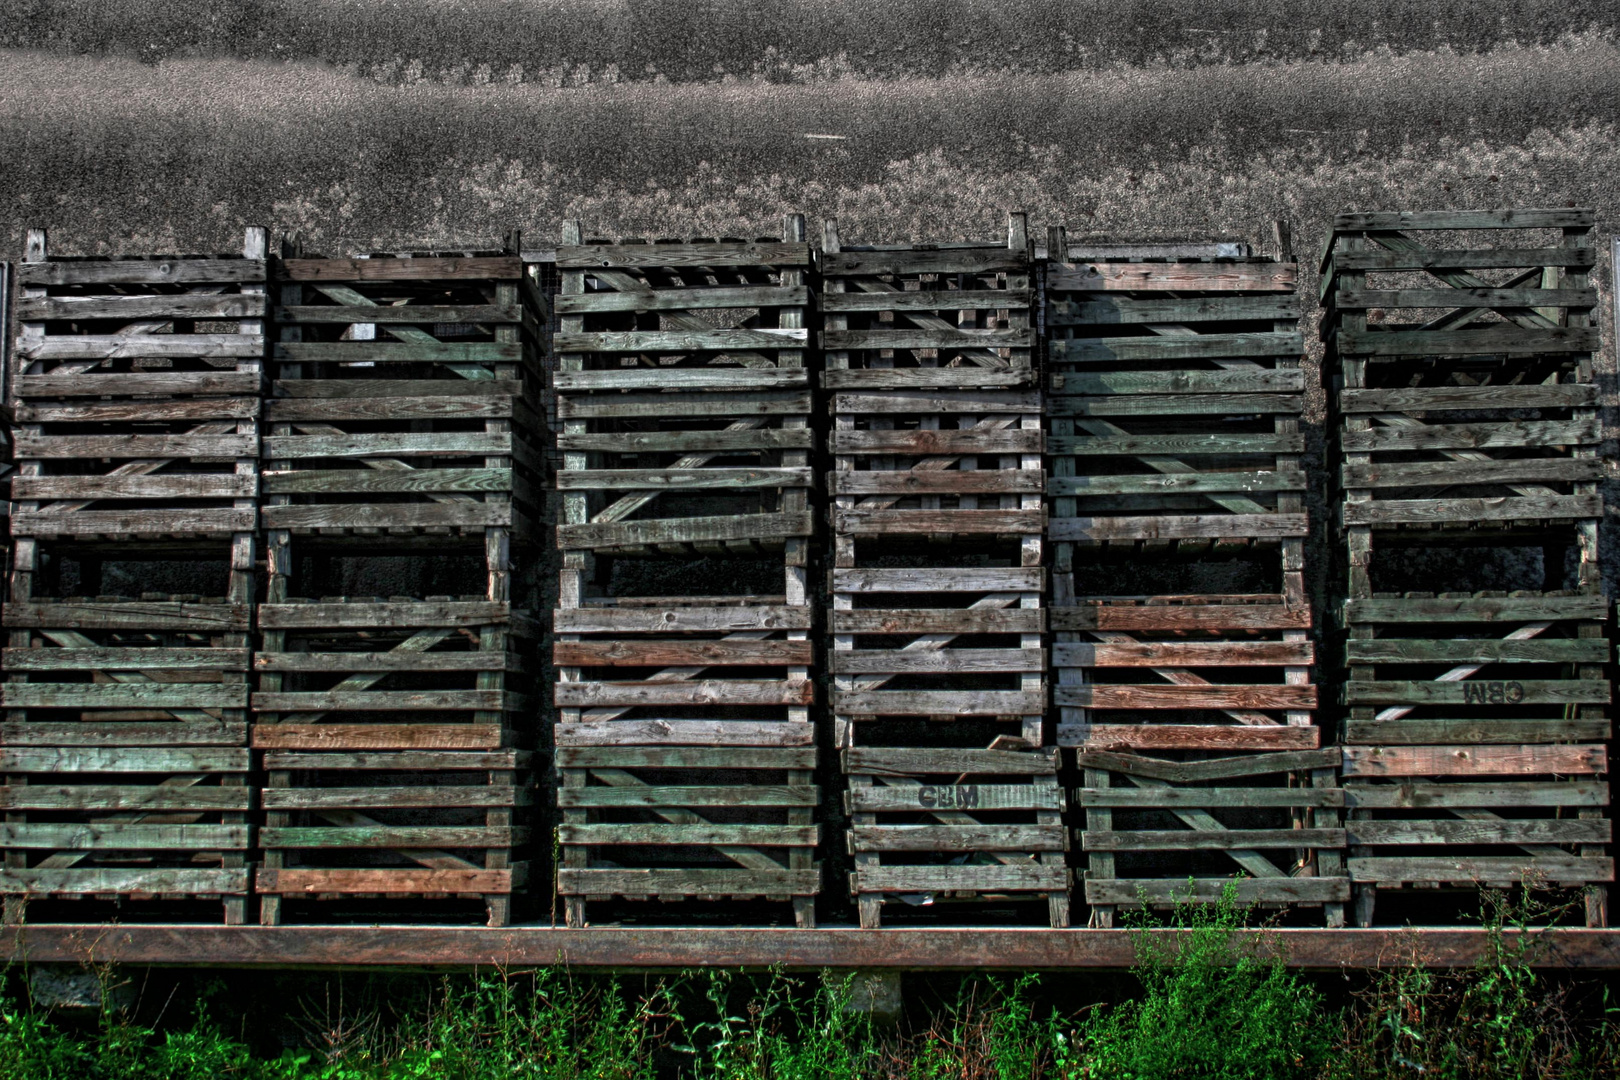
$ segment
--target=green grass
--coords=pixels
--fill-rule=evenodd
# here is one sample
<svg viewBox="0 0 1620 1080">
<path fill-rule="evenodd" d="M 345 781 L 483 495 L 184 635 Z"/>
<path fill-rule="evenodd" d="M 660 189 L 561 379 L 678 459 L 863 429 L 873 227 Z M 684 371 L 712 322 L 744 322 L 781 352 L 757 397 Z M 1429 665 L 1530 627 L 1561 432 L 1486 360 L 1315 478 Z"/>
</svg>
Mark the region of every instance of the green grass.
<svg viewBox="0 0 1620 1080">
<path fill-rule="evenodd" d="M 342 981 L 311 976 L 246 993 L 206 982 L 185 1001 L 142 1002 L 94 1022 L 62 1020 L 28 1002 L 22 970 L 11 969 L 0 984 L 0 1080 L 344 1080 L 544 1078 L 548 1080 L 1081 1080 L 1389 1080 L 1394 1078 L 1596 1080 L 1620 1070 L 1620 1034 L 1605 992 L 1577 981 L 1551 979 L 1533 966 L 1546 942 L 1508 932 L 1558 921 L 1560 909 L 1488 898 L 1482 917 L 1492 947 L 1475 967 L 1455 972 L 1425 967 L 1418 955 L 1357 982 L 1335 1002 L 1323 990 L 1337 980 L 1305 978 L 1286 969 L 1281 955 L 1269 945 L 1234 947 L 1233 931 L 1253 921 L 1229 896 L 1212 907 L 1187 907 L 1136 923 L 1135 989 L 1089 1004 L 1075 993 L 1088 980 L 984 977 L 914 979 L 902 1021 L 886 1028 L 851 1006 L 863 990 L 852 977 L 695 971 L 667 979 L 581 976 L 558 968 L 400 981 L 345 995 Z"/>
</svg>

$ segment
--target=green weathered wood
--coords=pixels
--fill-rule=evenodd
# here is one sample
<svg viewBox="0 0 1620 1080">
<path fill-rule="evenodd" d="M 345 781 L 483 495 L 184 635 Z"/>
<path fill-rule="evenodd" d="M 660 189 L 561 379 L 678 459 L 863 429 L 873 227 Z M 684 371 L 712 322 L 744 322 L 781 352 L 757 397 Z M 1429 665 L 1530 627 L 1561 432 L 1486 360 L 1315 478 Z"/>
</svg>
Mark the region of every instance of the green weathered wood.
<svg viewBox="0 0 1620 1080">
<path fill-rule="evenodd" d="M 741 747 L 715 748 L 691 747 L 564 747 L 556 748 L 555 761 L 558 768 L 609 769 L 653 768 L 807 770 L 816 768 L 816 748 L 763 748 Z"/>
<path fill-rule="evenodd" d="M 1304 537 L 1308 532 L 1308 522 L 1304 513 L 1273 513 L 1269 514 L 1194 514 L 1143 516 L 1114 516 L 1053 518 L 1048 525 L 1047 537 L 1056 541 L 1104 541 L 1241 537 L 1258 538 Z"/>
<path fill-rule="evenodd" d="M 533 792 L 507 785 L 458 785 L 436 784 L 432 786 L 408 787 L 391 785 L 366 787 L 266 788 L 260 794 L 261 807 L 266 810 L 465 808 L 497 808 L 527 805 L 533 802 Z"/>
<path fill-rule="evenodd" d="M 9 746 L 244 746 L 247 740 L 246 724 L 242 722 L 210 721 L 48 721 L 30 720 L 0 722 L 0 745 Z"/>
<path fill-rule="evenodd" d="M 422 455 L 509 456 L 514 453 L 514 436 L 505 432 L 457 432 L 393 433 L 375 433 L 268 436 L 263 439 L 263 457 L 272 460 L 310 458 L 356 458 Z"/>
<path fill-rule="evenodd" d="M 842 750 L 842 764 L 846 774 L 860 774 L 914 776 L 933 774 L 1025 775 L 1043 778 L 1054 785 L 1058 766 L 1056 750 L 1024 751 L 913 747 L 856 747 Z"/>
<path fill-rule="evenodd" d="M 559 433 L 556 438 L 558 451 L 607 452 L 613 453 L 716 452 L 786 449 L 811 449 L 814 434 L 808 429 L 766 429 L 663 432 L 632 432 L 597 434 Z"/>
<path fill-rule="evenodd" d="M 1457 598 L 1379 598 L 1346 600 L 1344 611 L 1348 624 L 1447 622 L 1452 623 L 1522 623 L 1566 620 L 1605 621 L 1608 616 L 1609 603 L 1602 597 L 1575 595 L 1568 596 L 1467 597 Z"/>
<path fill-rule="evenodd" d="M 820 891 L 820 869 L 793 870 L 719 869 L 579 869 L 563 867 L 557 870 L 557 891 L 563 895 L 620 895 L 652 897 L 733 896 L 813 896 Z"/>
<path fill-rule="evenodd" d="M 1182 298 L 1150 296 L 1138 298 L 1106 296 L 1079 300 L 1055 300 L 1048 304 L 1048 326 L 1099 325 L 1179 324 L 1216 321 L 1259 320 L 1293 320 L 1299 318 L 1300 310 L 1297 296 L 1258 296 L 1226 295 Z"/>
<path fill-rule="evenodd" d="M 1596 481 L 1604 475 L 1603 462 L 1597 458 L 1537 457 L 1488 461 L 1471 460 L 1380 463 L 1341 466 L 1341 477 L 1344 488 L 1420 487 L 1436 486 Z"/>
<path fill-rule="evenodd" d="M 819 790 L 811 786 L 634 786 L 618 787 L 559 788 L 556 793 L 558 808 L 725 807 L 809 807 L 819 804 Z"/>
<path fill-rule="evenodd" d="M 629 824 L 564 824 L 557 826 L 558 839 L 561 844 L 600 845 L 744 845 L 754 847 L 814 847 L 820 840 L 819 826 L 795 826 L 764 824 L 691 824 L 633 823 Z"/>
<path fill-rule="evenodd" d="M 864 892 L 1066 892 L 1068 883 L 1068 870 L 1062 866 L 1032 863 L 1015 865 L 964 865 L 942 866 L 904 865 L 857 866 L 853 876 L 855 891 Z"/>
<path fill-rule="evenodd" d="M 1230 889 L 1237 903 L 1345 903 L 1352 897 L 1349 882 L 1346 878 L 1239 878 L 1190 879 L 1184 878 L 1153 878 L 1085 879 L 1084 887 L 1086 901 L 1094 905 L 1139 906 L 1143 903 L 1168 906 L 1184 902 L 1211 903 L 1220 902 Z"/>
<path fill-rule="evenodd" d="M 1590 267 L 1596 263 L 1595 252 L 1590 248 L 1502 248 L 1480 249 L 1435 249 L 1416 246 L 1409 250 L 1384 250 L 1340 251 L 1334 252 L 1333 263 L 1336 271 L 1454 270 L 1539 267 Z"/>
<path fill-rule="evenodd" d="M 967 368 L 948 367 L 902 368 L 835 369 L 822 372 L 822 386 L 829 390 L 927 389 L 970 389 L 1013 388 L 1031 385 L 1035 382 L 1034 372 L 1026 367 L 988 368 L 975 366 Z"/>
<path fill-rule="evenodd" d="M 1340 437 L 1341 449 L 1347 452 L 1407 450 L 1483 449 L 1536 446 L 1576 446 L 1597 444 L 1602 438 L 1596 417 L 1583 417 L 1568 421 L 1507 421 L 1473 424 L 1428 425 L 1418 427 L 1388 427 L 1342 431 Z"/>
<path fill-rule="evenodd" d="M 0 895 L 66 895 L 70 896 L 112 894 L 123 895 L 239 895 L 248 893 L 249 869 L 216 869 L 75 867 L 65 868 L 0 869 Z"/>
<path fill-rule="evenodd" d="M 245 749 L 207 748 L 99 747 L 0 747 L 0 769 L 14 773 L 244 773 L 249 769 L 249 751 Z"/>
<path fill-rule="evenodd" d="M 202 258 L 178 256 L 158 259 L 24 262 L 14 265 L 13 272 L 19 285 L 38 286 L 92 284 L 145 285 L 262 283 L 266 280 L 266 261 L 257 259 L 227 258 Z"/>
<path fill-rule="evenodd" d="M 86 850 L 109 851 L 179 850 L 197 851 L 246 849 L 251 844 L 252 828 L 246 825 L 97 823 L 30 823 L 0 823 L 0 847 L 19 850 Z"/>
<path fill-rule="evenodd" d="M 1307 485 L 1304 472 L 1287 471 L 1226 472 L 1219 471 L 1204 473 L 1138 474 L 1119 476 L 1049 476 L 1046 487 L 1047 494 L 1054 496 L 1150 495 L 1201 494 L 1215 492 L 1261 492 L 1304 491 Z"/>
<path fill-rule="evenodd" d="M 558 416 L 562 419 L 594 419 L 676 417 L 689 420 L 707 418 L 729 422 L 742 417 L 808 414 L 812 409 L 810 392 L 789 391 L 764 391 L 656 393 L 622 393 L 591 395 L 564 395 L 557 400 Z M 622 444 L 624 453 L 629 451 L 631 444 Z"/>
<path fill-rule="evenodd" d="M 135 708 L 168 709 L 247 708 L 247 685 L 192 683 L 8 683 L 0 684 L 0 703 L 9 708 L 101 709 Z"/>
<path fill-rule="evenodd" d="M 1053 455 L 1119 455 L 1143 457 L 1163 456 L 1180 458 L 1191 455 L 1298 454 L 1304 451 L 1303 436 L 1297 433 L 1186 433 L 1153 435 L 1065 436 L 1053 435 L 1047 436 L 1047 451 Z"/>
<path fill-rule="evenodd" d="M 1224 809 L 1294 807 L 1341 807 L 1347 805 L 1343 791 L 1331 788 L 1179 788 L 1154 786 L 1146 788 L 1082 788 L 1075 792 L 1077 806 L 1147 809 L 1169 809 L 1182 807 Z"/>
<path fill-rule="evenodd" d="M 625 312 L 680 311 L 704 309 L 729 309 L 806 306 L 809 302 L 809 290 L 803 286 L 758 285 L 693 288 L 663 288 L 597 292 L 575 295 L 560 295 L 551 299 L 554 311 L 557 316 Z"/>
<path fill-rule="evenodd" d="M 1495 809 L 1542 807 L 1600 807 L 1610 805 L 1609 784 L 1599 781 L 1478 781 L 1462 783 L 1426 783 L 1421 781 L 1385 782 L 1352 779 L 1345 782 L 1343 790 L 1347 806 L 1356 808 L 1413 810 L 1486 808 Z"/>
<path fill-rule="evenodd" d="M 1064 850 L 1064 834 L 1061 824 L 1039 825 L 997 823 L 993 825 L 945 825 L 941 824 L 852 826 L 847 833 L 849 850 L 853 853 L 893 851 L 898 852 L 1055 852 Z"/>
<path fill-rule="evenodd" d="M 1194 394 L 1248 394 L 1264 392 L 1300 393 L 1305 389 L 1304 374 L 1299 369 L 1210 371 L 1090 372 L 1086 371 L 1053 373 L 1050 378 L 1050 387 L 1055 392 L 1098 395 L 1109 394 L 1175 395 Z"/>
<path fill-rule="evenodd" d="M 1062 810 L 1062 793 L 1052 784 L 958 784 L 936 785 L 910 784 L 911 785 L 853 787 L 846 791 L 844 799 L 846 813 L 1012 810 Z"/>
<path fill-rule="evenodd" d="M 1029 329 L 933 328 L 906 328 L 889 330 L 825 330 L 820 335 L 821 347 L 827 351 L 936 349 L 946 351 L 968 348 L 1000 349 L 1007 348 L 1030 348 L 1033 343 L 1033 331 Z"/>
<path fill-rule="evenodd" d="M 1352 881 L 1371 883 L 1400 882 L 1454 882 L 1476 886 L 1482 882 L 1537 882 L 1564 883 L 1614 881 L 1614 859 L 1605 857 L 1555 856 L 1526 856 L 1436 856 L 1348 858 L 1345 865 Z"/>
<path fill-rule="evenodd" d="M 372 826 L 368 827 L 264 827 L 259 830 L 259 845 L 265 849 L 378 848 L 501 848 L 525 842 L 529 832 L 527 828 L 463 826 Z"/>
<path fill-rule="evenodd" d="M 1599 680 L 1530 680 L 1481 678 L 1457 681 L 1415 681 L 1349 680 L 1342 685 L 1345 704 L 1413 704 L 1480 705 L 1568 703 L 1607 703 L 1611 697 L 1609 682 Z"/>
<path fill-rule="evenodd" d="M 1570 639 L 1381 638 L 1364 640 L 1354 639 L 1345 642 L 1345 657 L 1352 664 L 1397 663 L 1449 663 L 1453 664 L 1520 663 L 1569 663 L 1600 664 L 1607 663 L 1609 646 L 1601 639 Z"/>
<path fill-rule="evenodd" d="M 1084 851 L 1182 851 L 1272 850 L 1287 848 L 1341 848 L 1345 846 L 1346 834 L 1344 829 L 1285 829 L 1226 829 L 1218 831 L 1190 830 L 1158 830 L 1112 831 L 1077 830 Z"/>
<path fill-rule="evenodd" d="M 0 786 L 0 811 L 91 811 L 99 813 L 120 813 L 125 812 L 160 813 L 181 811 L 204 812 L 247 812 L 253 807 L 253 790 L 245 786 L 160 785 L 138 786 L 92 785 L 55 785 L 47 783 L 31 783 L 26 785 Z"/>
<path fill-rule="evenodd" d="M 557 490 L 644 490 L 667 491 L 698 490 L 730 490 L 813 486 L 813 472 L 808 468 L 759 468 L 619 469 L 560 470 L 556 474 Z"/>
<path fill-rule="evenodd" d="M 810 345 L 806 329 L 762 328 L 758 329 L 629 331 L 560 333 L 553 336 L 553 349 L 558 353 L 679 353 L 750 350 L 804 349 Z"/>
<path fill-rule="evenodd" d="M 40 602 L 15 602 L 4 605 L 4 624 L 12 628 L 167 630 L 222 633 L 247 632 L 250 628 L 250 610 L 247 605 L 194 603 L 185 601 L 122 601 L 112 602 L 67 600 Z"/>
<path fill-rule="evenodd" d="M 238 671 L 247 669 L 250 653 L 247 649 L 121 648 L 102 647 L 70 648 L 35 647 L 31 648 L 7 648 L 2 652 L 4 669 L 9 672 L 40 671 L 187 670 Z"/>
<path fill-rule="evenodd" d="M 1520 307 L 1560 307 L 1591 308 L 1598 302 L 1596 289 L 1486 288 L 1404 289 L 1340 289 L 1333 294 L 1332 303 L 1338 309 L 1448 308 L 1453 309 Z"/>
<path fill-rule="evenodd" d="M 1474 410 L 1495 409 L 1564 408 L 1594 405 L 1597 401 L 1597 387 L 1591 384 L 1574 383 L 1570 384 L 1496 385 L 1460 387 L 1427 387 L 1365 390 L 1355 389 L 1341 390 L 1339 395 L 1340 409 L 1346 413 L 1413 412 L 1429 410 L 1462 409 Z"/>
<path fill-rule="evenodd" d="M 1055 363 L 1084 363 L 1126 361 L 1179 361 L 1233 358 L 1298 357 L 1304 354 L 1304 340 L 1299 332 L 1245 333 L 1162 336 L 1148 335 L 1129 337 L 1058 339 L 1048 343 L 1049 359 Z"/>
<path fill-rule="evenodd" d="M 1589 352 L 1601 347 L 1597 327 L 1559 327 L 1548 329 L 1529 329 L 1517 326 L 1499 325 L 1484 329 L 1413 331 L 1372 330 L 1362 331 L 1338 330 L 1334 338 L 1339 355 L 1383 357 L 1488 355 L 1529 356 L 1552 353 Z"/>
</svg>

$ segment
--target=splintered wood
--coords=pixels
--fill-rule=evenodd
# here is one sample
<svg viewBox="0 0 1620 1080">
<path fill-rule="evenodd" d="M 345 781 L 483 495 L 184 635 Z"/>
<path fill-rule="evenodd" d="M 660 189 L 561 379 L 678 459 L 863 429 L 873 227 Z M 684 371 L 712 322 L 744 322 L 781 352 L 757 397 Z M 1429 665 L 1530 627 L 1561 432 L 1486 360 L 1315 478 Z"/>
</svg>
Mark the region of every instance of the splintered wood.
<svg viewBox="0 0 1620 1080">
<path fill-rule="evenodd" d="M 1348 891 L 1336 851 L 1344 846 L 1330 757 L 1319 752 L 1311 613 L 1303 585 L 1305 521 L 1299 421 L 1305 388 L 1295 265 L 1290 255 L 1274 258 L 1134 254 L 1126 261 L 1070 251 L 1063 229 L 1052 229 L 1047 275 L 1050 539 L 1055 541 L 1052 657 L 1060 745 L 1077 747 L 1084 781 L 1076 800 L 1085 810 L 1086 893 L 1095 925 L 1111 926 L 1116 905 L 1216 899 L 1232 874 L 1241 872 L 1240 896 L 1267 904 L 1326 904 L 1329 923 L 1340 921 Z M 1244 558 L 1263 563 L 1270 591 L 1232 594 L 1107 595 L 1097 585 L 1145 565 L 1194 569 Z M 1206 786 L 1237 775 L 1247 779 L 1238 787 Z"/>
<path fill-rule="evenodd" d="M 26 261 L 17 267 L 16 340 L 10 386 L 18 466 L 12 485 L 12 575 L 4 619 L 8 635 L 0 697 L 7 714 L 0 738 L 5 865 L 0 881 L 8 922 L 25 920 L 27 900 L 168 900 L 171 919 L 211 919 L 242 923 L 249 887 L 248 674 L 258 496 L 258 439 L 266 306 L 266 233 L 249 227 L 241 255 L 114 258 L 52 258 L 43 230 L 29 231 Z M 222 567 L 218 595 L 65 596 L 63 588 L 96 591 L 103 563 L 168 557 Z M 64 566 L 78 567 L 77 587 L 64 585 Z"/>
<path fill-rule="evenodd" d="M 1585 885 L 1587 925 L 1606 925 L 1606 887 L 1613 878 L 1605 743 L 1610 738 L 1607 616 L 1598 566 L 1600 432 L 1592 353 L 1599 348 L 1590 210 L 1340 214 L 1323 252 L 1321 293 L 1330 366 L 1343 382 L 1337 397 L 1338 489 L 1349 564 L 1345 609 L 1343 770 L 1357 922 L 1370 925 L 1378 889 Z M 1495 592 L 1412 592 L 1401 568 L 1439 545 L 1457 546 L 1501 579 Z"/>
<path fill-rule="evenodd" d="M 514 577 L 511 554 L 535 543 L 542 486 L 539 408 L 545 301 L 525 274 L 514 235 L 504 252 L 389 253 L 362 258 L 313 258 L 291 249 L 281 261 L 264 482 L 269 578 L 260 624 L 252 743 L 265 770 L 263 860 L 255 881 L 263 924 L 369 917 L 377 910 L 421 910 L 423 900 L 476 901 L 490 926 L 510 923 L 512 896 L 527 884 L 534 714 L 534 652 L 541 630 L 535 601 Z M 472 595 L 300 597 L 299 568 L 344 552 L 432 560 L 466 554 L 483 563 L 483 591 Z"/>
<path fill-rule="evenodd" d="M 1045 685 L 1041 394 L 1032 363 L 1032 268 L 1025 215 L 1014 214 L 1004 243 L 884 247 L 848 245 L 828 221 L 821 255 L 824 376 L 832 407 L 832 653 L 834 735 L 849 782 L 851 885 L 863 927 L 878 927 L 886 902 L 921 909 L 945 901 L 1045 900 L 1043 922 L 1068 925 L 1068 883 L 1056 756 L 1044 740 Z"/>
<path fill-rule="evenodd" d="M 797 927 L 813 927 L 820 880 L 816 807 L 812 613 L 807 589 L 812 388 L 806 363 L 809 249 L 802 215 L 789 215 L 781 239 L 587 242 L 572 222 L 558 251 L 557 372 L 561 574 L 554 646 L 560 864 L 555 880 L 569 926 L 585 925 L 588 901 L 743 900 L 757 919 L 789 910 Z M 737 595 L 733 584 L 699 594 L 712 578 L 690 570 L 704 556 L 781 574 L 781 593 Z M 687 565 L 680 596 L 614 581 L 613 562 L 630 557 Z"/>
</svg>

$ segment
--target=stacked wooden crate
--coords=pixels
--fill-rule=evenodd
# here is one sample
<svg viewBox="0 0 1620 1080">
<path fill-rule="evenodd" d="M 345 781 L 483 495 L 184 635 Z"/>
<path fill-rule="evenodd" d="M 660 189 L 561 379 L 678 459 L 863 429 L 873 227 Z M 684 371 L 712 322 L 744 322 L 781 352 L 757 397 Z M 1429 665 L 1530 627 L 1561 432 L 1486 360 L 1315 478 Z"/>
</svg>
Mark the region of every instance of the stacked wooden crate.
<svg viewBox="0 0 1620 1080">
<path fill-rule="evenodd" d="M 1324 750 L 1311 714 L 1318 701 L 1312 678 L 1311 613 L 1303 582 L 1306 522 L 1299 422 L 1305 388 L 1292 257 L 1090 258 L 1069 250 L 1063 229 L 1051 230 L 1047 276 L 1050 539 L 1055 541 L 1053 631 L 1059 744 L 1078 748 L 1086 895 L 1096 925 L 1111 925 L 1116 907 L 1188 896 L 1208 901 L 1234 885 L 1240 900 L 1268 905 L 1326 905 L 1329 922 L 1340 921 L 1348 891 L 1338 856 L 1344 842 L 1331 750 Z M 1243 591 L 1111 594 L 1112 578 L 1156 573 L 1189 586 L 1226 573 Z"/>
<path fill-rule="evenodd" d="M 16 338 L 10 385 L 18 462 L 12 489 L 13 572 L 3 618 L 8 633 L 0 746 L 3 869 L 0 880 L 8 920 L 22 920 L 28 899 L 188 900 L 160 909 L 170 918 L 245 919 L 250 844 L 247 717 L 266 280 L 265 231 L 250 227 L 241 255 L 110 258 L 51 258 L 43 229 L 28 232 L 26 260 L 17 267 Z M 96 595 L 106 581 L 137 580 L 160 561 L 200 564 L 191 573 L 209 594 Z"/>
<path fill-rule="evenodd" d="M 1340 214 L 1323 257 L 1324 335 L 1340 388 L 1336 396 L 1342 526 L 1348 549 L 1344 778 L 1358 923 L 1371 923 L 1376 889 L 1526 885 L 1587 886 L 1586 921 L 1604 924 L 1606 888 L 1613 875 L 1605 777 L 1610 687 L 1604 676 L 1606 611 L 1598 564 L 1599 401 L 1592 366 L 1598 343 L 1590 210 Z M 1460 570 L 1476 586 L 1488 576 L 1494 590 L 1410 591 Z M 1410 567 L 1439 567 L 1424 579 Z M 1450 547 L 1449 566 L 1435 557 Z"/>
<path fill-rule="evenodd" d="M 814 725 L 810 719 L 813 608 L 807 592 L 812 393 L 806 364 L 809 250 L 802 216 L 791 215 L 780 240 L 583 241 L 578 223 L 569 223 L 556 259 L 561 279 L 556 337 L 561 569 L 554 649 L 560 864 L 556 880 L 570 926 L 585 925 L 587 901 L 662 901 L 653 909 L 632 905 L 631 917 L 663 917 L 682 899 L 789 901 L 796 925 L 812 927 L 818 890 Z M 757 903 L 743 914 L 769 915 L 785 908 Z"/>
<path fill-rule="evenodd" d="M 269 577 L 261 608 L 252 740 L 266 772 L 264 862 L 256 877 L 263 923 L 371 917 L 379 911 L 465 917 L 469 905 L 423 906 L 422 898 L 467 901 L 494 926 L 508 923 L 513 893 L 525 885 L 535 701 L 532 690 L 539 625 L 532 583 L 512 557 L 537 542 L 542 484 L 539 335 L 547 308 L 523 268 L 514 236 L 503 251 L 433 251 L 322 259 L 291 249 L 277 266 L 273 389 L 265 410 L 264 520 Z M 397 564 L 413 583 L 452 580 L 459 567 L 463 592 L 380 596 L 300 596 L 340 577 L 350 556 Z"/>
<path fill-rule="evenodd" d="M 832 397 L 832 669 L 835 736 L 847 781 L 848 847 L 855 863 L 850 883 L 864 928 L 878 926 L 886 900 L 923 908 L 943 901 L 1045 900 L 1045 921 L 1067 926 L 1069 901 L 1056 752 L 1046 738 L 1042 544 L 1041 397 L 1032 362 L 1032 263 L 1024 214 L 1014 214 L 1004 243 L 921 246 L 846 245 L 828 221 L 822 254 L 825 385 Z"/>
</svg>

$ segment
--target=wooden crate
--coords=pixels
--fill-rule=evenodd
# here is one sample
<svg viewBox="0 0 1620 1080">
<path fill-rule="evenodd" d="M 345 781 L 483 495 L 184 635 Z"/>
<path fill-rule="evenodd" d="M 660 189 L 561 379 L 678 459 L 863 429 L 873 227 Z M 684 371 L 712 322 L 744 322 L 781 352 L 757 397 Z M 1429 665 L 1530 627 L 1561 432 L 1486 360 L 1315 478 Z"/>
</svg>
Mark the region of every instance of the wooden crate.
<svg viewBox="0 0 1620 1080">
<path fill-rule="evenodd" d="M 294 248 L 278 262 L 274 388 L 266 408 L 265 529 L 365 543 L 416 538 L 431 547 L 449 537 L 486 538 L 503 532 L 511 543 L 535 542 L 543 466 L 539 441 L 542 333 L 548 315 L 545 301 L 523 267 L 515 235 L 504 252 L 443 252 L 386 254 L 359 258 L 313 258 Z"/>
<path fill-rule="evenodd" d="M 1042 550 L 1041 396 L 1032 361 L 1031 261 L 1025 215 L 1013 214 L 1005 243 L 887 246 L 847 245 L 828 221 L 822 249 L 824 386 L 832 397 L 834 470 L 829 479 L 834 559 L 830 578 L 834 733 L 852 789 L 888 782 L 888 776 L 864 770 L 882 760 L 895 776 L 928 777 L 941 754 L 1001 764 L 958 771 L 1021 774 L 1024 786 L 1053 771 L 1042 724 L 1046 706 Z M 1030 805 L 1008 848 L 966 810 L 923 812 L 901 842 L 892 818 L 852 809 L 853 889 L 863 926 L 879 926 L 883 902 L 934 889 L 921 883 L 933 880 L 952 899 L 999 900 L 1010 893 L 1046 899 L 1051 925 L 1067 925 L 1068 909 L 1061 830 L 1052 812 Z M 962 747 L 954 733 L 934 723 L 959 719 L 1017 727 L 992 739 L 998 749 Z M 882 844 L 906 843 L 914 867 L 882 863 Z"/>
<path fill-rule="evenodd" d="M 1344 636 L 1344 751 L 1351 875 L 1357 886 L 1357 921 L 1370 925 L 1378 889 L 1527 884 L 1586 886 L 1586 922 L 1605 925 L 1610 825 L 1603 819 L 1610 688 L 1604 674 L 1607 611 L 1598 566 L 1600 432 L 1592 353 L 1598 348 L 1590 210 L 1339 214 L 1323 254 L 1324 336 L 1336 376 L 1337 491 L 1348 556 Z M 1508 591 L 1436 594 L 1375 592 L 1375 557 L 1453 544 L 1484 550 L 1541 547 L 1545 566 L 1525 568 Z M 1574 582 L 1562 581 L 1567 549 L 1574 550 Z"/>
<path fill-rule="evenodd" d="M 1085 811 L 1084 825 L 1075 832 L 1086 855 L 1085 894 L 1094 926 L 1112 926 L 1117 907 L 1167 907 L 1179 902 L 1209 903 L 1235 887 L 1237 901 L 1265 908 L 1323 906 L 1330 925 L 1342 925 L 1342 911 L 1352 892 L 1340 858 L 1346 839 L 1341 815 L 1345 797 L 1336 780 L 1337 751 L 1331 749 L 1224 755 L 1203 754 L 1178 760 L 1143 753 L 1084 749 L 1076 755 L 1084 778 L 1074 802 Z"/>
<path fill-rule="evenodd" d="M 0 737 L 0 805 L 6 814 L 0 841 L 6 862 L 0 881 L 8 922 L 22 922 L 30 899 L 221 900 L 226 924 L 244 922 L 252 835 L 246 722 L 248 641 L 251 619 L 251 565 L 232 571 L 233 595 L 219 598 L 165 596 L 36 598 L 37 545 L 19 541 L 12 596 L 3 613 L 8 637 L 0 699 L 7 713 Z M 198 903 L 168 912 L 170 918 L 220 919 L 220 906 Z"/>
<path fill-rule="evenodd" d="M 814 690 L 810 680 L 812 615 L 807 588 L 812 407 L 805 363 L 808 252 L 802 216 L 790 215 L 781 240 L 584 243 L 578 223 L 569 223 L 559 255 L 557 404 L 562 565 L 554 647 L 560 864 L 556 881 L 570 927 L 586 925 L 589 900 L 769 899 L 789 903 L 796 926 L 813 927 L 821 874 L 816 864 Z M 693 558 L 702 555 L 780 559 L 784 585 L 781 594 L 653 596 L 615 595 L 609 588 L 612 560 L 633 557 Z"/>
<path fill-rule="evenodd" d="M 1069 893 L 1057 749 L 1038 750 L 884 746 L 847 748 L 842 752 L 844 769 L 851 779 L 844 805 L 852 823 L 846 840 L 856 866 L 849 887 L 858 900 L 862 926 L 878 926 L 883 902 L 894 901 L 921 907 L 963 899 L 978 903 L 1015 898 L 1045 897 L 1051 926 L 1067 926 Z"/>
<path fill-rule="evenodd" d="M 19 538 L 96 538 L 142 541 L 252 537 L 256 524 L 258 423 L 263 365 L 266 276 L 265 229 L 251 226 L 241 255 L 120 258 L 50 258 L 45 230 L 28 231 L 26 259 L 16 269 L 18 295 L 12 317 L 18 328 L 10 382 L 17 470 L 13 485 L 12 535 Z"/>
</svg>

